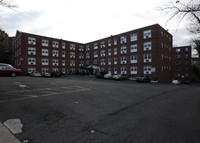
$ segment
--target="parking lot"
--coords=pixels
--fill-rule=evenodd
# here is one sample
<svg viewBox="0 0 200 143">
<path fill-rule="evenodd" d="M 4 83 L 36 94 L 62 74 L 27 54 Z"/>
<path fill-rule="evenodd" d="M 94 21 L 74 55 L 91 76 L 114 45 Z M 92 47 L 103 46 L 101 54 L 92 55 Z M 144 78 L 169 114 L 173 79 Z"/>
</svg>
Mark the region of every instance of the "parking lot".
<svg viewBox="0 0 200 143">
<path fill-rule="evenodd" d="M 22 132 L 14 135 L 21 141 L 28 141 L 34 143 L 97 143 L 148 143 L 181 143 L 185 142 L 200 143 L 200 89 L 198 84 L 182 85 L 178 85 L 155 83 L 137 83 L 134 81 L 123 80 L 125 81 L 119 81 L 100 79 L 88 76 L 66 76 L 55 78 L 50 78 L 18 76 L 19 77 L 0 77 L 0 122 L 4 122 L 9 119 L 20 119 L 23 125 Z"/>
</svg>

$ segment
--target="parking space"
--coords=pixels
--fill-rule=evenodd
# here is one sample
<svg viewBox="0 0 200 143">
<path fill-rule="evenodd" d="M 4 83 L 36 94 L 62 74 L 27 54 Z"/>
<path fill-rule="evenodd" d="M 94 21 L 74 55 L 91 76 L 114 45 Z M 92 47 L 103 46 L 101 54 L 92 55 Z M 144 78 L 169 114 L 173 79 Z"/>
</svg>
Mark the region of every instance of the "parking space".
<svg viewBox="0 0 200 143">
<path fill-rule="evenodd" d="M 198 85 L 178 85 L 154 83 L 137 83 L 133 81 L 124 80 L 120 81 L 101 79 L 97 79 L 91 76 L 65 76 L 57 78 L 39 78 L 20 76 L 18 77 L 0 77 L 0 121 L 3 122 L 10 119 L 19 119 L 23 125 L 22 132 L 15 135 L 20 141 L 29 140 L 27 141 L 41 143 L 46 142 L 50 143 L 83 142 L 87 143 L 92 142 L 118 143 L 119 142 L 152 142 L 153 139 L 157 143 L 163 143 L 163 141 L 172 143 L 192 141 L 193 142 L 200 142 L 199 131 L 200 90 Z"/>
<path fill-rule="evenodd" d="M 89 90 L 90 89 L 79 86 L 70 86 L 66 87 L 61 87 L 47 88 L 43 88 L 28 90 L 14 91 L 9 91 L 2 93 L 1 92 L 0 100 L 0 104 L 2 103 L 14 101 L 27 99 L 30 98 L 36 98 L 46 96 L 56 95 L 60 94 L 64 94 L 76 92 L 81 92 Z"/>
</svg>

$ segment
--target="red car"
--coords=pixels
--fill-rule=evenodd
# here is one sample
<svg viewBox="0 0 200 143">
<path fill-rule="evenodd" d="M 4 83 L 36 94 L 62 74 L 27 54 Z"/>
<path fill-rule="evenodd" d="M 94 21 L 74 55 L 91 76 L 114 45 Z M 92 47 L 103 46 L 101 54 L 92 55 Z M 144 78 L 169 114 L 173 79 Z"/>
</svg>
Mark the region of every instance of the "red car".
<svg viewBox="0 0 200 143">
<path fill-rule="evenodd" d="M 10 64 L 0 63 L 0 76 L 10 76 L 15 77 L 16 75 L 20 75 L 21 73 L 21 69 L 17 69 L 11 66 Z"/>
</svg>

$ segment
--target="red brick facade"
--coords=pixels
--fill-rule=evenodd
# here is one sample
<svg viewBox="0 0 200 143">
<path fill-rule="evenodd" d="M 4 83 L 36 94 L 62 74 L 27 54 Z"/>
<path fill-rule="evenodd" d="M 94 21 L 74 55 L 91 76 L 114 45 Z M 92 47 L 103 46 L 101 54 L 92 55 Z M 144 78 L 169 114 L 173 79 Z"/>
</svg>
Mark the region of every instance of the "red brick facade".
<svg viewBox="0 0 200 143">
<path fill-rule="evenodd" d="M 185 81 L 191 81 L 191 71 L 192 73 L 191 68 L 191 46 L 183 46 L 181 47 L 174 47 L 173 50 L 172 54 L 173 64 L 172 62 L 173 66 L 173 78 L 184 82 Z"/>
<path fill-rule="evenodd" d="M 170 82 L 173 78 L 174 74 L 172 69 L 174 65 L 172 61 L 173 50 L 172 45 L 172 35 L 159 25 L 153 25 L 112 36 L 85 44 L 47 37 L 25 33 L 17 31 L 16 35 L 15 46 L 15 66 L 21 68 L 24 74 L 30 73 L 32 70 L 36 70 L 42 73 L 46 70 L 50 71 L 56 70 L 60 72 L 67 73 L 71 72 L 78 71 L 90 65 L 94 65 L 98 67 L 102 70 L 116 74 L 126 74 L 132 77 L 135 77 L 139 75 L 149 75 L 153 79 L 157 80 L 160 82 Z M 189 57 L 191 59 L 191 53 Z"/>
</svg>

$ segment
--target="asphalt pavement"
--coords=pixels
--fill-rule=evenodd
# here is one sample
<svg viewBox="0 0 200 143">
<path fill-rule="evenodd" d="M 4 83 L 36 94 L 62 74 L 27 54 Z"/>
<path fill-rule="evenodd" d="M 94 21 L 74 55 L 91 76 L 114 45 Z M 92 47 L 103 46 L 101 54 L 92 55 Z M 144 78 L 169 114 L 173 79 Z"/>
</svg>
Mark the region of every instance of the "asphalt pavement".
<svg viewBox="0 0 200 143">
<path fill-rule="evenodd" d="M 97 79 L 93 77 L 83 76 L 70 76 L 55 78 L 43 78 L 25 77 L 21 77 L 0 77 L 0 122 L 3 123 L 11 120 L 14 121 L 19 120 L 21 129 L 19 133 L 10 133 L 13 131 L 8 131 L 7 127 L 0 125 L 0 131 L 3 127 L 14 138 L 22 142 L 37 143 L 116 143 L 200 143 L 200 88 L 199 84 L 182 85 L 178 85 L 155 83 L 137 83 L 134 81 L 120 81 Z M 3 135 L 0 133 L 0 138 Z M 11 123 L 12 125 L 17 123 Z"/>
</svg>

